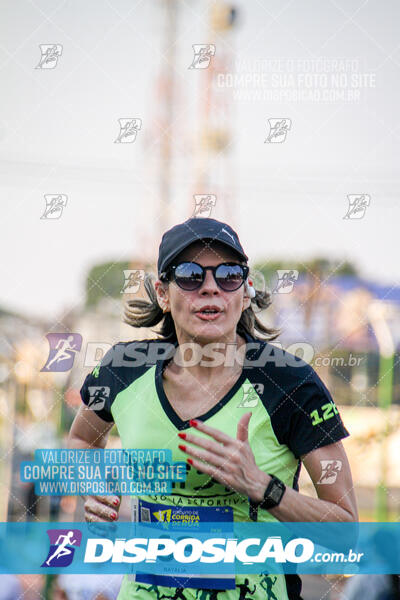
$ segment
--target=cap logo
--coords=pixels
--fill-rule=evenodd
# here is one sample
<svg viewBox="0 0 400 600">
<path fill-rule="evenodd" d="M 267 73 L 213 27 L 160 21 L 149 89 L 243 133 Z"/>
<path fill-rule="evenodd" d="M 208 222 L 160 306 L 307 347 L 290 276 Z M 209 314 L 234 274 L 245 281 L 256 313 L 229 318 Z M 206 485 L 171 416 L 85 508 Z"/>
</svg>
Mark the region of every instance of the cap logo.
<svg viewBox="0 0 400 600">
<path fill-rule="evenodd" d="M 226 233 L 229 237 L 230 236 L 234 243 L 236 244 L 236 242 L 233 236 L 224 228 L 223 227 L 221 231 Z"/>
</svg>

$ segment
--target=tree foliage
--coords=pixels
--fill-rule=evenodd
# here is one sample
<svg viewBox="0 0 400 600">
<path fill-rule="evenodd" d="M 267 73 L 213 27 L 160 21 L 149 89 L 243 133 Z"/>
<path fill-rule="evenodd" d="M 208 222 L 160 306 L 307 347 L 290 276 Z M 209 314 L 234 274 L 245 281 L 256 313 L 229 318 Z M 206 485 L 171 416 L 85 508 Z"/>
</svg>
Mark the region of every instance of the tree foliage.
<svg viewBox="0 0 400 600">
<path fill-rule="evenodd" d="M 129 269 L 129 262 L 107 262 L 93 266 L 89 272 L 86 281 L 86 307 L 92 307 L 96 305 L 100 299 L 107 296 L 117 298 L 121 298 L 121 293 L 124 283 L 124 269 Z"/>
</svg>

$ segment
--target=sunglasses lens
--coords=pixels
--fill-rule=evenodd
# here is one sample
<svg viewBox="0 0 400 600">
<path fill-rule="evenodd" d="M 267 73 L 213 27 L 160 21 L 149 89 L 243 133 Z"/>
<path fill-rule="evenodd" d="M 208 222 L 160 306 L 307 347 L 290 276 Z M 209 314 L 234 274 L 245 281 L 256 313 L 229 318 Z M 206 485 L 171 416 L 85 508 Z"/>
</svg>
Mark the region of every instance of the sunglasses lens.
<svg viewBox="0 0 400 600">
<path fill-rule="evenodd" d="M 203 272 L 202 268 L 198 265 L 194 263 L 189 262 L 185 262 L 178 265 L 175 270 L 175 281 L 179 287 L 185 290 L 190 291 L 194 290 L 200 287 L 203 281 Z"/>
<path fill-rule="evenodd" d="M 223 290 L 228 291 L 233 291 L 238 289 L 242 285 L 244 278 L 244 273 L 243 268 L 239 265 L 225 265 L 223 264 L 218 266 L 215 276 L 218 284 Z"/>
</svg>

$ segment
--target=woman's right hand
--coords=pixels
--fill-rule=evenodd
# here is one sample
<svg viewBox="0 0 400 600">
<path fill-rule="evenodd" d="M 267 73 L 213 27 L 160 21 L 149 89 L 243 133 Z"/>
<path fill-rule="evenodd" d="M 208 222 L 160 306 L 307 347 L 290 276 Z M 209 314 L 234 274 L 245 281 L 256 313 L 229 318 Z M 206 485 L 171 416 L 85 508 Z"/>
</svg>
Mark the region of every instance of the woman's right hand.
<svg viewBox="0 0 400 600">
<path fill-rule="evenodd" d="M 118 519 L 118 515 L 121 502 L 121 496 L 111 495 L 107 496 L 81 496 L 84 500 L 85 518 L 86 522 L 114 522 Z"/>
</svg>

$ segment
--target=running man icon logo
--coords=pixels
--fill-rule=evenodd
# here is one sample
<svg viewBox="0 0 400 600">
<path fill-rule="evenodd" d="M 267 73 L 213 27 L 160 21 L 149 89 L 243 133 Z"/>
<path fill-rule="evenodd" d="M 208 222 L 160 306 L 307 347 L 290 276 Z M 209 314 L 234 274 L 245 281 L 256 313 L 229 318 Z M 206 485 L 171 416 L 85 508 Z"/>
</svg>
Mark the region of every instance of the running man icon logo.
<svg viewBox="0 0 400 600">
<path fill-rule="evenodd" d="M 95 411 L 103 409 L 106 401 L 110 394 L 110 388 L 107 386 L 89 386 L 88 388 L 90 396 L 89 401 L 87 407 Z"/>
<path fill-rule="evenodd" d="M 141 129 L 142 125 L 142 120 L 139 118 L 122 118 L 118 119 L 120 130 L 118 135 L 114 143 L 132 143 L 136 140 L 137 132 Z"/>
<path fill-rule="evenodd" d="M 320 484 L 331 484 L 335 482 L 338 474 L 342 467 L 342 460 L 320 460 L 321 467 L 322 471 L 320 478 L 317 483 Z"/>
<path fill-rule="evenodd" d="M 49 355 L 45 365 L 41 370 L 43 372 L 65 372 L 71 369 L 73 365 L 75 354 L 80 351 L 82 344 L 82 336 L 77 333 L 48 333 L 46 336 L 48 340 L 50 348 Z"/>
<path fill-rule="evenodd" d="M 61 217 L 63 209 L 67 206 L 67 195 L 63 194 L 45 194 L 44 196 L 46 205 L 44 212 L 40 218 L 43 219 L 58 219 Z"/>
<path fill-rule="evenodd" d="M 193 196 L 195 201 L 195 208 L 192 217 L 198 217 L 209 218 L 211 214 L 212 209 L 216 204 L 216 195 L 212 194 L 197 194 Z"/>
<path fill-rule="evenodd" d="M 269 127 L 269 133 L 264 143 L 283 143 L 286 139 L 287 133 L 291 128 L 291 119 L 287 118 L 274 118 L 272 119 L 268 119 Z"/>
<path fill-rule="evenodd" d="M 252 384 L 250 383 L 245 383 L 242 385 L 243 393 L 243 398 L 241 402 L 236 406 L 242 408 L 252 408 L 256 406 L 259 400 L 259 394 L 262 394 L 264 390 L 264 385 L 261 383 L 256 383 Z"/>
<path fill-rule="evenodd" d="M 360 219 L 364 217 L 366 210 L 367 206 L 369 206 L 371 197 L 367 194 L 351 194 L 347 196 L 349 204 L 347 213 L 342 219 Z"/>
<path fill-rule="evenodd" d="M 41 44 L 39 46 L 41 53 L 41 57 L 38 65 L 34 68 L 39 69 L 53 69 L 57 66 L 58 62 L 58 58 L 62 55 L 63 46 L 59 44 Z"/>
<path fill-rule="evenodd" d="M 144 281 L 144 270 L 137 269 L 135 270 L 123 270 L 125 280 L 123 288 L 120 293 L 137 293 L 140 288 L 140 284 L 143 279 Z"/>
<path fill-rule="evenodd" d="M 214 44 L 194 44 L 192 46 L 194 53 L 193 61 L 189 67 L 189 69 L 206 69 L 210 64 L 211 59 L 215 54 L 216 49 Z"/>
<path fill-rule="evenodd" d="M 290 293 L 293 289 L 295 281 L 297 281 L 298 277 L 298 270 L 277 270 L 278 280 L 276 285 L 272 292 L 272 293 L 276 293 L 283 294 Z"/>
<path fill-rule="evenodd" d="M 80 546 L 82 538 L 82 532 L 77 529 L 52 529 L 47 531 L 50 542 L 50 548 L 47 556 L 41 567 L 52 568 L 66 567 L 71 564 L 74 556 L 75 548 Z"/>
</svg>

